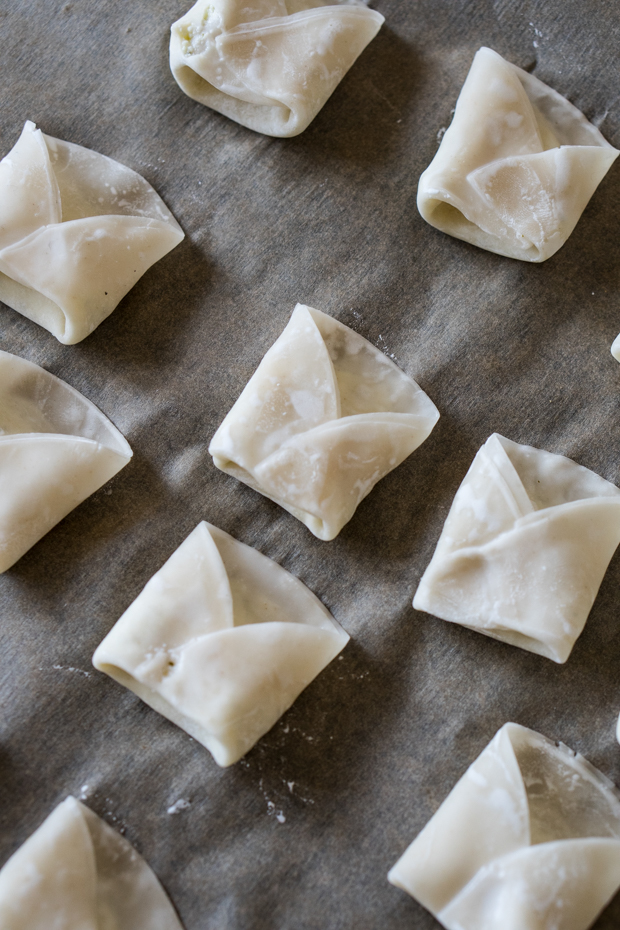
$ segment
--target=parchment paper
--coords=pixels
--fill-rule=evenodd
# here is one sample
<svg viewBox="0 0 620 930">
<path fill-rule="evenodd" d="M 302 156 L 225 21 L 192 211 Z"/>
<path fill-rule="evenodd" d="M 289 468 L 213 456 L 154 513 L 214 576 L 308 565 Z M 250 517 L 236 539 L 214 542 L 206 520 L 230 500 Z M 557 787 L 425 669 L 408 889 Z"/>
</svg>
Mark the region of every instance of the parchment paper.
<svg viewBox="0 0 620 930">
<path fill-rule="evenodd" d="M 620 751 L 613 734 L 620 703 L 620 558 L 614 558 L 583 633 L 565 667 L 412 610 L 411 597 L 433 550 L 455 492 L 477 450 L 491 432 L 569 456 L 618 484 L 620 368 L 608 351 L 620 327 L 620 164 L 611 168 L 566 245 L 544 265 L 530 265 L 499 257 L 443 235 L 424 223 L 414 207 L 418 177 L 432 158 L 476 49 L 486 44 L 565 94 L 620 147 L 619 12 L 614 0 L 376 1 L 387 22 L 307 131 L 290 141 L 263 138 L 186 98 L 176 86 L 167 67 L 168 26 L 188 8 L 190 0 L 14 0 L 0 3 L 2 63 L 1 153 L 10 150 L 28 117 L 52 135 L 97 149 L 145 175 L 186 230 L 186 241 L 150 270 L 107 321 L 82 343 L 68 348 L 12 310 L 0 305 L 0 346 L 49 369 L 95 402 L 125 434 L 134 449 L 134 460 L 111 483 L 80 506 L 0 579 L 0 864 L 18 847 L 67 793 L 76 794 L 124 834 L 146 858 L 171 896 L 187 930 L 429 930 L 439 925 L 415 901 L 386 883 L 386 873 L 502 723 L 514 719 L 578 750 L 619 784 Z M 273 558 L 312 588 L 352 636 L 352 642 L 243 762 L 220 771 L 204 748 L 89 664 L 93 650 L 157 569 L 203 517 Z M 425 444 L 377 486 L 335 542 L 320 542 L 289 514 L 212 466 L 208 442 L 267 349 L 283 329 L 297 300 L 331 313 L 390 354 L 428 392 L 442 415 Z M 620 925 L 620 896 L 596 923 L 597 930 Z"/>
</svg>

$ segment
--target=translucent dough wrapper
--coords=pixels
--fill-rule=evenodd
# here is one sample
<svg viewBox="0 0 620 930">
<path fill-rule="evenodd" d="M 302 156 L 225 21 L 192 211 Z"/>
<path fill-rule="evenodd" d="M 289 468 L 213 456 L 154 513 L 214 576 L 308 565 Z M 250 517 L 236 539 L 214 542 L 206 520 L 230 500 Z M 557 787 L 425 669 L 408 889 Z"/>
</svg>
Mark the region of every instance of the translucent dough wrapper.
<svg viewBox="0 0 620 930">
<path fill-rule="evenodd" d="M 266 355 L 213 438 L 209 450 L 216 466 L 278 503 L 304 523 L 318 539 L 332 540 L 352 517 L 357 506 L 379 480 L 396 467 L 427 438 L 439 417 L 438 409 L 416 383 L 359 334 L 318 310 L 298 304 L 285 330 Z"/>
<path fill-rule="evenodd" d="M 574 105 L 538 79 L 510 63 L 490 49 L 482 47 L 476 55 L 456 105 L 454 117 L 433 160 L 420 178 L 417 201 L 420 214 L 429 224 L 453 236 L 503 256 L 540 263 L 554 254 L 567 240 L 598 185 L 619 154 Z"/>
<path fill-rule="evenodd" d="M 75 344 L 90 334 L 112 311 L 143 274 L 185 237 L 177 222 L 151 186 L 136 172 L 98 153 L 46 135 L 28 120 L 16 145 L 0 163 L 0 300 L 51 332 L 62 344 Z"/>
<path fill-rule="evenodd" d="M 272 727 L 302 691 L 345 646 L 349 638 L 318 599 L 300 581 L 270 559 L 203 521 L 160 569 L 98 647 L 92 660 L 95 666 L 135 692 L 145 702 L 189 733 L 209 750 L 218 764 L 225 767 L 237 761 Z"/>
<path fill-rule="evenodd" d="M 609 563 L 620 541 L 620 488 L 565 457 L 518 444 L 494 433 L 478 452 L 455 497 L 434 554 L 420 582 L 412 606 L 561 663 L 565 662 L 584 626 Z"/>
<path fill-rule="evenodd" d="M 448 930 L 587 930 L 620 887 L 620 795 L 611 783 L 583 757 L 517 724 L 507 723 L 469 769 L 389 873 L 388 880 L 417 899 Z"/>
<path fill-rule="evenodd" d="M 271 136 L 288 137 L 302 132 L 315 117 L 351 66 L 380 29 L 385 18 L 356 0 L 338 0 L 332 4 L 319 0 L 254 0 L 249 4 L 239 0 L 199 0 L 186 15 L 173 24 L 171 31 L 170 66 L 175 80 L 187 95 L 251 129 Z"/>
<path fill-rule="evenodd" d="M 0 925 L 7 930 L 47 930 L 51 928 L 83 930 L 183 930 L 170 902 L 153 872 L 127 841 L 74 797 L 67 797 L 0 870 Z"/>
<path fill-rule="evenodd" d="M 0 572 L 6 571 L 30 548 L 72 510 L 104 484 L 126 465 L 132 457 L 132 451 L 123 436 L 93 404 L 71 387 L 40 367 L 6 352 L 0 352 Z"/>
</svg>

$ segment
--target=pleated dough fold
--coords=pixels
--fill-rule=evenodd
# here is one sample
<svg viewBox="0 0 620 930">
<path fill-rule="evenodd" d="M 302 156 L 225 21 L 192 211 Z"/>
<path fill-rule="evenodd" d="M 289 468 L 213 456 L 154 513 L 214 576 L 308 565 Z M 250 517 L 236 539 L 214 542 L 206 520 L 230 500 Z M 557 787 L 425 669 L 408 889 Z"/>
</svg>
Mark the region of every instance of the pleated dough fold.
<svg viewBox="0 0 620 930">
<path fill-rule="evenodd" d="M 286 329 L 270 349 L 212 439 L 209 449 L 216 466 L 278 503 L 304 523 L 318 539 L 332 540 L 352 517 L 357 506 L 379 480 L 396 467 L 427 438 L 439 417 L 438 409 L 416 383 L 359 334 L 318 310 L 298 304 Z"/>
<path fill-rule="evenodd" d="M 132 457 L 132 451 L 124 437 L 94 405 L 76 390 L 38 366 L 8 353 L 0 351 L 0 572 L 6 571 L 29 549 L 72 510 L 104 484 L 126 465 Z"/>
<path fill-rule="evenodd" d="M 302 132 L 316 116 L 345 74 L 381 27 L 384 17 L 356 0 L 282 0 L 254 0 L 249 4 L 241 0 L 199 0 L 186 15 L 173 24 L 171 31 L 170 66 L 175 80 L 187 95 L 251 129 L 271 136 L 288 137 Z"/>
<path fill-rule="evenodd" d="M 5 930 L 139 930 L 183 930 L 170 902 L 153 872 L 126 840 L 75 798 L 67 797 L 0 870 L 0 926 Z"/>
<path fill-rule="evenodd" d="M 0 300 L 51 332 L 63 344 L 76 344 L 92 332 L 112 311 L 148 268 L 178 244 L 185 236 L 173 216 L 151 186 L 136 172 L 98 153 L 46 135 L 28 120 L 16 145 L 0 163 Z"/>
<path fill-rule="evenodd" d="M 454 117 L 429 168 L 421 175 L 418 191 L 418 209 L 427 223 L 451 235 L 504 256 L 535 262 L 545 261 L 565 243 L 595 190 L 619 154 L 571 103 L 538 79 L 510 63 L 490 49 L 482 47 L 476 55 L 456 105 Z"/>
<path fill-rule="evenodd" d="M 150 581 L 96 650 L 92 664 L 135 692 L 143 700 L 202 743 L 222 767 L 236 762 L 270 729 L 304 689 L 345 646 L 349 638 L 318 599 L 300 581 L 270 559 L 206 522 L 201 522 Z"/>
<path fill-rule="evenodd" d="M 414 897 L 449 930 L 587 930 L 620 887 L 620 794 L 604 776 L 579 755 L 522 726 L 508 722 L 498 733 L 453 789 L 433 817 L 388 874 L 389 881 Z"/>
<path fill-rule="evenodd" d="M 415 595 L 413 607 L 547 657 L 559 663 L 565 662 L 584 626 L 609 563 L 620 541 L 620 490 L 600 476 L 562 456 L 517 444 L 494 433 L 476 456 L 455 497 L 434 554 Z"/>
</svg>

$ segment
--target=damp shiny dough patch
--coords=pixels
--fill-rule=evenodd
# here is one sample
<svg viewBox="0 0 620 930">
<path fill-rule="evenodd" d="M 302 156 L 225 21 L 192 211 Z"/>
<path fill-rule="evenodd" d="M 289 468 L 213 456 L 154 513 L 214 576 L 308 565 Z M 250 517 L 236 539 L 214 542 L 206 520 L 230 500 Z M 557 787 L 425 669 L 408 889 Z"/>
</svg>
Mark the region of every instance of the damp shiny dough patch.
<svg viewBox="0 0 620 930">
<path fill-rule="evenodd" d="M 551 257 L 568 239 L 595 190 L 619 154 L 574 105 L 538 79 L 510 63 L 490 49 L 482 47 L 476 55 L 457 102 L 454 117 L 431 164 L 420 177 L 417 200 L 419 212 L 429 224 L 457 238 L 504 256 L 539 263 Z"/>
<path fill-rule="evenodd" d="M 413 602 L 413 607 L 561 663 L 565 662 L 584 626 L 612 556 L 620 542 L 620 488 L 568 458 L 514 442 L 494 433 L 479 451 L 456 494 L 431 562 L 422 577 Z"/>
<path fill-rule="evenodd" d="M 72 797 L 68 797 L 51 814 L 0 870 L 0 926 L 6 930 L 145 930 L 184 930 L 171 904 L 154 873 L 128 842 L 88 808 Z"/>
<path fill-rule="evenodd" d="M 385 17 L 355 0 L 341 0 L 335 3 L 313 0 L 200 0 L 171 27 L 170 68 L 175 79 L 186 95 L 255 131 L 273 136 L 288 137 L 302 132 L 316 116 L 351 66 L 380 29 Z"/>
<path fill-rule="evenodd" d="M 209 448 L 216 466 L 273 500 L 298 518 L 320 539 L 332 540 L 352 517 L 358 505 L 379 480 L 395 468 L 427 438 L 440 416 L 436 407 L 416 383 L 367 340 L 337 320 L 313 308 L 298 304 L 285 330 L 263 358 L 257 370 L 215 434 Z"/>
<path fill-rule="evenodd" d="M 92 664 L 125 686 L 205 746 L 220 766 L 228 766 L 239 760 L 271 728 L 305 688 L 342 650 L 350 638 L 306 586 L 275 562 L 212 525 L 202 521 L 150 581 L 96 650 Z"/>
<path fill-rule="evenodd" d="M 620 795 L 609 780 L 578 754 L 520 725 L 507 723 L 468 770 L 390 872 L 387 879 L 419 901 L 448 930 L 587 930 L 620 888 Z"/>
<path fill-rule="evenodd" d="M 0 300 L 50 332 L 63 344 L 72 345 L 87 337 L 112 311 L 143 274 L 185 237 L 180 227 L 155 190 L 139 174 L 105 156 L 78 145 L 47 136 L 28 120 L 16 145 L 0 162 Z"/>
<path fill-rule="evenodd" d="M 130 461 L 133 453 L 126 440 L 105 415 L 79 392 L 37 365 L 0 350 L 0 572 L 6 571 L 29 549 L 71 511 L 110 479 Z"/>
</svg>

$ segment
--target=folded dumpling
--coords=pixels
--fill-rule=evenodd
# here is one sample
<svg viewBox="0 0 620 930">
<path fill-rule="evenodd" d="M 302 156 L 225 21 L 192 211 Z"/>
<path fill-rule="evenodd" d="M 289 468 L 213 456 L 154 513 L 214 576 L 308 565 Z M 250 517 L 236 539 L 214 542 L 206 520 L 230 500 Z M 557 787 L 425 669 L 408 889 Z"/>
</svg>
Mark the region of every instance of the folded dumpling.
<svg viewBox="0 0 620 930">
<path fill-rule="evenodd" d="M 612 344 L 611 349 L 611 354 L 616 360 L 620 362 L 620 335 L 618 335 Z"/>
<path fill-rule="evenodd" d="M 152 187 L 139 174 L 105 156 L 78 145 L 46 136 L 29 120 L 11 152 L 0 162 L 0 300 L 51 332 L 62 344 L 75 344 L 91 333 L 113 310 L 146 270 L 185 238 L 180 226 Z"/>
<path fill-rule="evenodd" d="M 413 607 L 547 657 L 559 663 L 565 662 L 584 626 L 609 563 L 620 540 L 620 488 L 565 457 L 513 442 L 494 433 L 478 452 L 455 497 L 434 554 L 415 595 Z"/>
<path fill-rule="evenodd" d="M 238 761 L 271 728 L 305 688 L 345 646 L 349 638 L 318 599 L 302 583 L 275 562 L 212 525 L 202 521 L 150 581 L 96 650 L 92 664 L 135 692 L 143 700 L 203 744 L 221 767 Z"/>
<path fill-rule="evenodd" d="M 368 341 L 338 321 L 317 310 L 297 304 L 288 326 L 270 349 L 213 438 L 209 450 L 216 466 L 278 503 L 304 523 L 318 539 L 332 540 L 352 517 L 357 506 L 379 480 L 396 467 L 426 439 L 440 416 L 435 406 L 417 384 Z"/>
<path fill-rule="evenodd" d="M 249 4 L 242 0 L 199 0 L 186 15 L 173 24 L 171 32 L 170 65 L 175 80 L 187 95 L 253 130 L 273 136 L 288 137 L 302 132 L 316 116 L 345 74 L 381 27 L 384 17 L 357 0 L 256 0 Z"/>
<path fill-rule="evenodd" d="M 0 926 L 5 930 L 183 930 L 169 900 L 154 873 L 128 842 L 88 808 L 72 797 L 67 797 L 6 863 L 0 872 Z"/>
<path fill-rule="evenodd" d="M 0 572 L 6 571 L 31 547 L 74 508 L 104 484 L 129 462 L 132 452 L 126 440 L 108 419 L 93 404 L 77 391 L 37 365 L 0 350 Z"/>
<path fill-rule="evenodd" d="M 418 191 L 418 210 L 429 224 L 453 236 L 504 256 L 540 263 L 554 254 L 565 243 L 595 190 L 619 154 L 575 106 L 537 78 L 515 66 L 490 49 L 482 47 L 476 55 L 456 105 L 454 117 L 429 168 L 421 175 Z"/>
<path fill-rule="evenodd" d="M 620 794 L 608 780 L 583 757 L 533 731 L 509 722 L 498 733 L 453 789 L 433 817 L 391 870 L 387 880 L 416 898 L 449 930 L 587 930 L 620 887 Z"/>
</svg>

